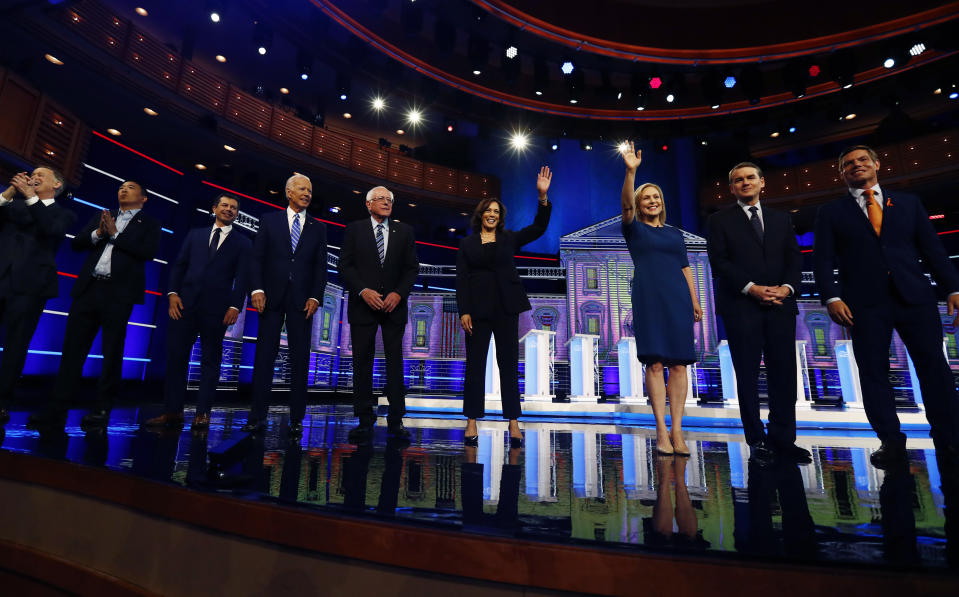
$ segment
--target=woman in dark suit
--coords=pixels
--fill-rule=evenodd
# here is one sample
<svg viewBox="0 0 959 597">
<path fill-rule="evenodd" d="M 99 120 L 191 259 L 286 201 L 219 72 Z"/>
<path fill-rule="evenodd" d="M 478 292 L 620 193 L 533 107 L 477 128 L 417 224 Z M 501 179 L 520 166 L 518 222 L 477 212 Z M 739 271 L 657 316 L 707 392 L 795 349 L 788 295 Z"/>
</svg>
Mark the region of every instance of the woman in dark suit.
<svg viewBox="0 0 959 597">
<path fill-rule="evenodd" d="M 478 205 L 471 219 L 473 234 L 463 239 L 459 247 L 456 275 L 456 294 L 461 323 L 466 335 L 466 368 L 464 394 L 464 413 L 468 420 L 464 440 L 467 445 L 476 445 L 478 438 L 476 419 L 485 416 L 485 391 L 484 387 L 486 360 L 491 334 L 496 338 L 497 361 L 500 371 L 503 414 L 508 421 L 511 446 L 522 445 L 522 433 L 517 421 L 521 413 L 518 379 L 518 314 L 532 309 L 514 262 L 515 252 L 544 234 L 548 224 L 552 205 L 548 202 L 547 195 L 552 175 L 548 167 L 543 166 L 539 172 L 536 185 L 539 204 L 533 224 L 518 231 L 505 230 L 506 207 L 496 198 L 487 198 Z"/>
</svg>

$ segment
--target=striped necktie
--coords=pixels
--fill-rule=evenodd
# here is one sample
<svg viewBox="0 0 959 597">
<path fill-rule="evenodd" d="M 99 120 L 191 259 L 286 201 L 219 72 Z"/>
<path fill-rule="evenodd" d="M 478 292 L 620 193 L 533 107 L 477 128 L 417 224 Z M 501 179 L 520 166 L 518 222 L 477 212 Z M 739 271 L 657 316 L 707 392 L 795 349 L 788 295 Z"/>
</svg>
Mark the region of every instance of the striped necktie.
<svg viewBox="0 0 959 597">
<path fill-rule="evenodd" d="M 292 223 L 291 228 L 291 241 L 292 251 L 295 252 L 300 238 L 301 228 L 298 214 L 296 214 Z"/>
<path fill-rule="evenodd" d="M 385 259 L 385 245 L 383 231 L 383 224 L 381 223 L 377 225 L 376 238 L 376 242 L 379 259 L 382 266 Z"/>
</svg>

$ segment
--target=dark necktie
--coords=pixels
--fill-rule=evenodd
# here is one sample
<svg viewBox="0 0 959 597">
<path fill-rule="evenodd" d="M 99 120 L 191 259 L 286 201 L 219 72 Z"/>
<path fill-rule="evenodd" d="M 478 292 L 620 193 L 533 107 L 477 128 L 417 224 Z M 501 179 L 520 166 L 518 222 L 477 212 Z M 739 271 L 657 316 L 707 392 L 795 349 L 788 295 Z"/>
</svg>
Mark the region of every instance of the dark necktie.
<svg viewBox="0 0 959 597">
<path fill-rule="evenodd" d="M 218 227 L 216 227 L 212 235 L 209 247 L 209 258 L 212 259 L 217 251 L 221 235 L 221 229 Z"/>
<path fill-rule="evenodd" d="M 752 206 L 748 209 L 751 213 L 750 222 L 761 243 L 763 240 L 764 234 L 763 225 L 758 215 L 758 209 L 756 206 Z"/>
<path fill-rule="evenodd" d="M 377 225 L 376 238 L 376 242 L 379 259 L 382 265 L 385 259 L 385 245 L 383 231 L 383 226 L 385 226 L 381 223 Z"/>
</svg>

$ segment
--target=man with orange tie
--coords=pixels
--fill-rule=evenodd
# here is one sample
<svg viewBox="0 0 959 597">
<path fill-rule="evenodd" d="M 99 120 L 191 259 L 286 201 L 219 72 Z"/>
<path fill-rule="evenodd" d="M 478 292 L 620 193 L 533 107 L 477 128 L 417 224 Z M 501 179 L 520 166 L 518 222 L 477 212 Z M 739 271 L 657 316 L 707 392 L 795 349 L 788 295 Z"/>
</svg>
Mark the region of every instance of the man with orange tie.
<svg viewBox="0 0 959 597">
<path fill-rule="evenodd" d="M 889 349 L 893 328 L 897 331 L 914 363 L 931 432 L 939 453 L 955 464 L 959 455 L 959 404 L 954 379 L 942 349 L 943 330 L 935 292 L 920 266 L 920 259 L 931 272 L 947 302 L 948 313 L 959 323 L 959 277 L 938 237 L 920 200 L 911 194 L 881 188 L 877 182 L 880 165 L 877 153 L 868 146 L 858 145 L 841 152 L 838 163 L 839 171 L 848 188 L 848 195 L 820 208 L 815 227 L 815 277 L 821 299 L 833 320 L 849 329 L 857 362 L 866 416 L 883 445 L 871 455 L 871 462 L 878 468 L 893 468 L 906 465 L 905 436 L 901 431 L 889 376 Z M 838 285 L 832 271 L 839 269 Z"/>
</svg>

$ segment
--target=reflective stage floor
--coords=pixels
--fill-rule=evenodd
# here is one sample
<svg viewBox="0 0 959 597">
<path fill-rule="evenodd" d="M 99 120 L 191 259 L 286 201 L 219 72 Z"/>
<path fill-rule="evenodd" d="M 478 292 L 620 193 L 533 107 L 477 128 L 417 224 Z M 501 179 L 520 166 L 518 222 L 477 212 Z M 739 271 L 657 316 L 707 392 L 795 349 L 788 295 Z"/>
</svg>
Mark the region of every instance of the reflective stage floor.
<svg viewBox="0 0 959 597">
<path fill-rule="evenodd" d="M 762 469 L 749 461 L 742 435 L 725 429 L 688 429 L 689 458 L 657 456 L 654 430 L 644 426 L 595 425 L 578 422 L 525 422 L 525 447 L 510 450 L 504 421 L 481 421 L 479 447 L 463 448 L 462 418 L 409 417 L 406 421 L 414 436 L 408 446 L 387 442 L 384 418 L 379 420 L 373 445 L 359 448 L 347 442 L 347 433 L 356 421 L 347 405 L 311 406 L 300 439 L 287 437 L 285 408 L 272 410 L 266 431 L 254 438 L 239 431 L 247 416 L 244 409 L 216 408 L 207 434 L 191 434 L 189 410 L 185 429 L 158 433 L 139 429 L 139 422 L 159 413 L 159 406 L 114 409 L 108 431 L 86 433 L 78 426 L 84 410 L 71 411 L 65 433 L 41 436 L 25 428 L 26 412 L 14 412 L 1 443 L 3 450 L 72 462 L 259 503 L 275 503 L 328 514 L 417 525 L 435 529 L 590 547 L 612 547 L 629 552 L 820 564 L 828 566 L 891 568 L 950 575 L 959 569 L 956 481 L 939 469 L 930 439 L 915 434 L 909 438 L 909 469 L 887 473 L 869 465 L 869 453 L 880 445 L 870 432 L 802 432 L 798 443 L 814 453 L 811 465 L 776 464 Z"/>
</svg>

